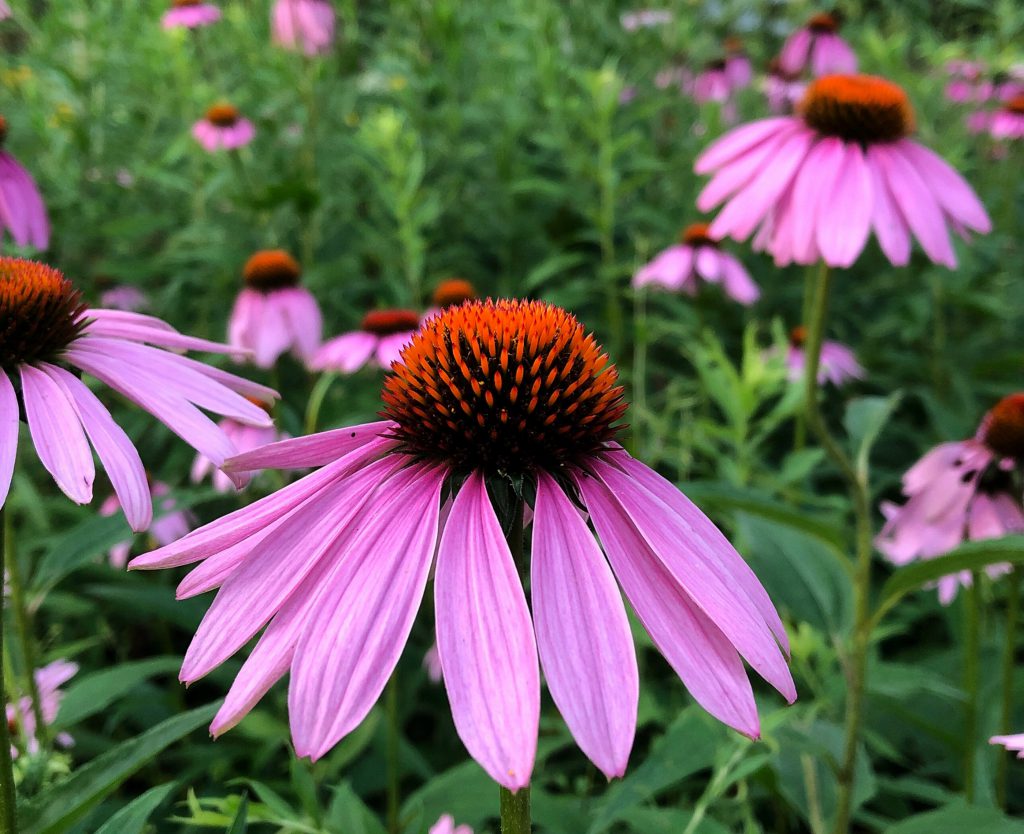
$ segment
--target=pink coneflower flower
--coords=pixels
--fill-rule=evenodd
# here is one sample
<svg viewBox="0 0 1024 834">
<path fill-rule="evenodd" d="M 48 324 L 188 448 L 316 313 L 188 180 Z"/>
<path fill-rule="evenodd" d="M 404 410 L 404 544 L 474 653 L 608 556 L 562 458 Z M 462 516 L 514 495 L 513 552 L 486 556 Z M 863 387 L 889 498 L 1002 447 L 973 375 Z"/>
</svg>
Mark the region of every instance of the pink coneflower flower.
<svg viewBox="0 0 1024 834">
<path fill-rule="evenodd" d="M 998 110 L 973 114 L 969 121 L 969 126 L 973 132 L 987 131 L 992 138 L 999 140 L 1017 140 L 1024 139 L 1024 92 L 1009 100 Z"/>
<path fill-rule="evenodd" d="M 659 9 L 643 9 L 637 11 L 622 13 L 619 18 L 620 24 L 625 31 L 630 32 L 645 28 L 653 28 L 671 23 L 673 19 L 672 11 Z"/>
<path fill-rule="evenodd" d="M 981 102 L 989 100 L 994 92 L 994 83 L 985 77 L 986 65 L 981 61 L 949 61 L 945 68 L 951 78 L 945 89 L 945 94 L 948 100 L 958 103 Z"/>
<path fill-rule="evenodd" d="M 100 305 L 105 308 L 133 312 L 138 312 L 148 307 L 149 302 L 145 293 L 138 288 L 128 285 L 116 285 L 102 291 L 100 295 Z"/>
<path fill-rule="evenodd" d="M 195 123 L 192 130 L 193 136 L 206 151 L 212 153 L 220 149 L 233 150 L 249 144 L 255 136 L 255 127 L 251 121 L 241 116 L 237 108 L 229 104 L 221 103 L 209 108 L 204 118 Z"/>
<path fill-rule="evenodd" d="M 8 4 L 4 0 L 0 0 L 0 21 L 10 18 L 12 16 L 12 12 Z"/>
<path fill-rule="evenodd" d="M 39 694 L 41 716 L 47 726 L 52 725 L 56 718 L 62 696 L 60 687 L 74 676 L 79 668 L 77 664 L 64 660 L 58 660 L 34 671 L 34 677 Z M 20 746 L 27 754 L 32 755 L 39 752 L 40 748 L 33 705 L 31 696 L 26 695 L 19 699 L 17 704 L 6 704 L 6 717 L 11 733 L 21 742 Z M 56 742 L 65 748 L 74 745 L 74 739 L 65 731 L 56 736 Z M 20 754 L 17 746 L 11 745 L 12 756 L 16 757 Z"/>
<path fill-rule="evenodd" d="M 331 3 L 326 0 L 277 0 L 271 12 L 271 23 L 273 42 L 291 50 L 300 50 L 309 56 L 323 54 L 329 51 L 333 45 L 335 33 L 335 13 Z"/>
<path fill-rule="evenodd" d="M 725 73 L 729 81 L 732 90 L 736 91 L 746 87 L 751 83 L 753 76 L 753 69 L 751 61 L 745 50 L 742 40 L 734 35 L 725 39 L 723 43 L 725 55 Z"/>
<path fill-rule="evenodd" d="M 789 114 L 793 113 L 798 103 L 802 98 L 807 88 L 807 82 L 801 80 L 800 74 L 791 74 L 782 69 L 781 63 L 778 58 L 773 58 L 769 63 L 766 75 L 762 84 L 762 90 L 767 100 L 770 112 L 774 114 Z"/>
<path fill-rule="evenodd" d="M 876 548 L 896 566 L 943 555 L 968 540 L 983 540 L 1024 532 L 1024 515 L 1020 489 L 1015 483 L 1024 454 L 1024 393 L 1006 396 L 987 413 L 973 438 L 964 441 L 943 443 L 928 452 L 904 474 L 901 488 L 908 501 L 900 506 L 884 502 L 881 509 L 888 520 L 875 542 Z M 971 571 L 963 571 L 938 580 L 939 601 L 947 605 L 954 599 L 960 585 L 971 585 Z M 985 569 L 991 577 L 1006 573 L 1010 566 L 998 564 Z"/>
<path fill-rule="evenodd" d="M 932 261 L 954 268 L 957 260 L 948 233 L 948 225 L 965 237 L 968 229 L 984 233 L 992 229 L 987 213 L 970 186 L 938 155 L 908 138 L 914 126 L 913 112 L 902 89 L 884 79 L 866 76 L 828 76 L 812 81 L 800 103 L 798 116 L 769 118 L 742 126 L 724 135 L 701 154 L 694 165 L 698 174 L 715 173 L 698 197 L 697 206 L 704 212 L 725 201 L 725 206 L 709 227 L 712 238 L 746 239 L 759 227 L 753 246 L 771 252 L 777 264 L 826 262 L 829 266 L 850 266 L 860 254 L 873 230 L 887 259 L 899 267 L 909 262 L 912 233 Z"/>
<path fill-rule="evenodd" d="M 856 73 L 857 59 L 853 49 L 837 34 L 842 22 L 838 12 L 814 14 L 803 27 L 797 30 L 786 40 L 779 56 L 783 70 L 792 75 L 798 75 L 809 69 L 813 76 Z"/>
<path fill-rule="evenodd" d="M 697 294 L 700 281 L 721 285 L 727 295 L 741 304 L 748 305 L 756 301 L 760 294 L 759 289 L 738 259 L 721 249 L 718 242 L 708 236 L 708 226 L 704 223 L 696 223 L 687 227 L 680 236 L 680 242 L 664 250 L 635 274 L 632 285 L 636 288 L 648 285 L 656 285 L 672 291 L 680 291 L 692 296 Z"/>
<path fill-rule="evenodd" d="M 866 372 L 856 359 L 854 352 L 848 347 L 838 342 L 823 340 L 821 348 L 817 380 L 819 385 L 830 383 L 836 386 L 840 386 L 852 380 L 865 378 Z M 802 382 L 805 374 L 805 352 L 804 347 L 807 336 L 807 329 L 801 325 L 791 330 L 785 356 L 787 378 L 793 383 Z M 764 354 L 769 357 L 776 355 L 775 348 L 769 348 Z"/>
<path fill-rule="evenodd" d="M 150 492 L 152 499 L 158 499 L 163 514 L 149 526 L 148 534 L 158 547 L 169 544 L 183 537 L 195 527 L 196 520 L 193 514 L 187 510 L 178 509 L 175 501 L 170 495 L 170 487 L 165 483 L 156 481 L 151 483 Z M 131 539 L 114 545 L 108 553 L 109 562 L 112 567 L 120 569 L 126 565 L 133 543 Z M 121 503 L 116 494 L 112 494 L 100 505 L 99 514 L 104 517 L 116 514 L 121 508 Z M 238 451 L 247 451 L 239 446 Z"/>
<path fill-rule="evenodd" d="M 7 121 L 0 115 L 0 236 L 5 228 L 18 246 L 31 246 L 37 249 L 47 249 L 50 233 L 50 226 L 44 203 L 34 179 L 9 152 L 2 149 L 7 135 Z"/>
<path fill-rule="evenodd" d="M 162 25 L 164 29 L 169 29 L 181 27 L 191 29 L 209 25 L 221 19 L 221 11 L 216 5 L 199 0 L 172 0 L 171 7 L 162 17 Z"/>
<path fill-rule="evenodd" d="M 395 309 L 372 311 L 364 316 L 359 329 L 328 340 L 317 352 L 310 366 L 313 370 L 353 373 L 367 365 L 388 369 L 399 359 L 402 350 L 411 340 L 420 324 L 421 316 L 413 310 Z"/>
<path fill-rule="evenodd" d="M 704 68 L 693 79 L 689 91 L 694 101 L 702 104 L 712 102 L 725 104 L 730 98 L 733 89 L 731 80 L 726 70 L 727 65 L 725 59 L 719 59 L 707 63 Z"/>
<path fill-rule="evenodd" d="M 1008 751 L 1015 752 L 1018 759 L 1024 759 L 1024 733 L 1013 735 L 997 735 L 990 738 L 990 744 L 995 744 L 1004 746 Z"/>
<path fill-rule="evenodd" d="M 454 819 L 451 815 L 445 814 L 430 828 L 428 834 L 473 834 L 472 828 L 467 825 L 455 825 Z"/>
<path fill-rule="evenodd" d="M 322 468 L 270 496 L 132 562 L 134 568 L 165 568 L 203 561 L 178 588 L 183 598 L 221 586 L 186 655 L 180 678 L 188 683 L 208 674 L 267 626 L 210 728 L 216 736 L 237 724 L 278 678 L 291 669 L 288 708 L 297 755 L 320 758 L 361 722 L 380 695 L 403 650 L 433 566 L 437 645 L 456 730 L 472 755 L 497 782 L 514 791 L 529 783 L 536 749 L 540 699 L 539 657 L 550 692 L 582 750 L 609 778 L 624 773 L 635 730 L 639 686 L 634 648 L 619 585 L 658 647 L 699 702 L 716 717 L 753 738 L 760 734 L 756 706 L 741 657 L 791 701 L 796 693 L 785 659 L 786 636 L 778 615 L 754 574 L 717 528 L 669 482 L 625 452 L 615 441 L 617 422 L 626 410 L 615 369 L 596 342 L 569 313 L 540 301 L 468 301 L 425 322 L 384 382 L 382 421 L 281 442 L 234 459 L 232 467 Z M 532 616 L 499 516 L 515 526 L 507 511 L 516 485 L 530 503 Z"/>
<path fill-rule="evenodd" d="M 297 261 L 284 250 L 263 250 L 252 255 L 243 268 L 244 287 L 237 297 L 228 322 L 228 342 L 235 346 L 252 351 L 255 364 L 263 368 L 271 368 L 281 355 L 290 350 L 301 362 L 308 363 L 319 349 L 322 333 L 322 317 L 318 304 L 310 292 L 299 285 L 301 270 Z"/>
<path fill-rule="evenodd" d="M 241 454 L 281 440 L 286 436 L 273 426 L 257 426 L 247 425 L 230 418 L 226 418 L 217 424 Z M 226 474 L 214 466 L 213 462 L 200 453 L 195 458 L 190 474 L 191 480 L 195 483 L 200 482 L 212 472 L 212 483 L 216 491 L 224 493 L 234 489 L 234 484 Z M 258 405 L 265 407 L 261 402 L 253 401 Z"/>
<path fill-rule="evenodd" d="M 0 506 L 6 499 L 14 470 L 21 413 L 26 415 L 29 433 L 39 458 L 64 493 L 78 504 L 90 503 L 95 472 L 93 449 L 105 468 L 133 531 L 147 529 L 152 517 L 152 505 L 145 473 L 135 447 L 91 389 L 78 377 L 80 371 L 93 376 L 151 414 L 219 466 L 237 450 L 200 408 L 256 425 L 269 425 L 269 416 L 242 395 L 270 399 L 277 395 L 271 390 L 179 354 L 188 349 L 225 353 L 230 347 L 183 335 L 159 319 L 129 312 L 86 308 L 74 286 L 58 271 L 40 263 L 14 258 L 0 259 L 0 389 Z"/>
</svg>

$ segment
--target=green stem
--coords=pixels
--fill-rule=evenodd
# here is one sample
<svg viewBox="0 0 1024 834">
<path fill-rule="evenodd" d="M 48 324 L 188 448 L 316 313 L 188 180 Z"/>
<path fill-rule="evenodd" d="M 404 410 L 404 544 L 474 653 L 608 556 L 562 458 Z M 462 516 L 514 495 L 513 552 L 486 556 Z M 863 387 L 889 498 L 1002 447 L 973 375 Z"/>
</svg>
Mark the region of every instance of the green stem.
<svg viewBox="0 0 1024 834">
<path fill-rule="evenodd" d="M 646 306 L 647 292 L 645 287 L 637 290 L 634 296 L 634 351 L 633 374 L 633 412 L 634 418 L 632 442 L 634 456 L 642 457 L 642 435 L 643 423 L 647 417 L 646 373 L 647 353 L 647 319 Z"/>
<path fill-rule="evenodd" d="M 530 787 L 526 786 L 514 793 L 501 785 L 500 790 L 500 834 L 530 834 L 532 829 L 531 822 Z"/>
<path fill-rule="evenodd" d="M 304 426 L 306 435 L 315 433 L 320 411 L 324 400 L 329 389 L 339 375 L 332 372 L 326 372 L 319 377 L 310 395 L 307 405 Z"/>
<path fill-rule="evenodd" d="M 1000 724 L 1000 732 L 1006 734 L 1013 732 L 1012 722 L 1013 716 L 1013 692 L 1017 627 L 1020 608 L 1020 584 L 1021 572 L 1019 567 L 1014 567 L 1006 580 L 1007 594 L 1006 629 L 1002 660 L 1002 698 Z M 996 792 L 999 806 L 1005 809 L 1007 805 L 1008 764 L 1009 758 L 1002 749 L 998 749 Z"/>
<path fill-rule="evenodd" d="M 15 791 L 13 772 L 10 736 L 8 722 L 4 719 L 0 724 L 0 834 L 16 834 L 17 830 Z M 0 548 L 5 549 L 6 515 L 5 507 L 0 504 Z M 4 594 L 0 592 L 0 654 L 3 650 L 3 614 Z M 5 691 L 3 677 L 3 664 L 0 664 L 0 693 Z"/>
<path fill-rule="evenodd" d="M 11 515 L 5 512 L 3 521 L 4 527 L 4 549 L 3 558 L 7 573 L 10 590 L 11 603 L 14 610 L 15 620 L 24 669 L 24 691 L 30 695 L 31 709 L 35 724 L 35 736 L 41 749 L 48 747 L 48 728 L 43 715 L 41 698 L 34 671 L 38 668 L 31 618 L 24 592 L 24 585 L 18 560 L 16 555 L 11 525 Z"/>
<path fill-rule="evenodd" d="M 965 606 L 964 687 L 967 698 L 965 705 L 965 721 L 963 759 L 963 780 L 965 797 L 969 804 L 974 801 L 975 777 L 975 750 L 976 746 L 979 679 L 980 624 L 980 575 L 976 570 L 972 575 L 971 587 L 966 591 Z"/>
<path fill-rule="evenodd" d="M 817 439 L 830 459 L 835 463 L 849 486 L 855 518 L 855 546 L 853 578 L 854 622 L 847 671 L 847 695 L 843 753 L 837 776 L 837 798 L 834 834 L 847 834 L 851 822 L 854 781 L 867 675 L 867 660 L 871 629 L 870 594 L 872 539 L 870 499 L 866 471 L 859 471 L 839 443 L 830 434 L 819 407 L 817 378 L 828 307 L 831 273 L 827 264 L 821 263 L 817 276 L 808 271 L 807 280 L 815 285 L 807 290 L 811 300 L 807 340 L 805 346 L 805 406 L 807 426 Z"/>
<path fill-rule="evenodd" d="M 387 684 L 385 705 L 388 725 L 387 732 L 387 825 L 389 834 L 399 834 L 400 777 L 399 737 L 400 731 L 399 720 L 397 670 Z"/>
</svg>

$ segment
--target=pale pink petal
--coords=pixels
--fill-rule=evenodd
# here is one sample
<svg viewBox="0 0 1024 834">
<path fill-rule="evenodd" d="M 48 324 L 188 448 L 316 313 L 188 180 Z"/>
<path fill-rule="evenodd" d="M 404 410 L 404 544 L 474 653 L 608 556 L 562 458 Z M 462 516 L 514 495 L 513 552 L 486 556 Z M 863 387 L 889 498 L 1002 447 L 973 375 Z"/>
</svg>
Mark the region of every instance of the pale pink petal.
<svg viewBox="0 0 1024 834">
<path fill-rule="evenodd" d="M 780 65 L 783 71 L 789 75 L 796 75 L 802 73 L 808 61 L 809 53 L 814 37 L 806 27 L 801 27 L 789 36 L 783 46 L 779 56 Z"/>
<path fill-rule="evenodd" d="M 945 212 L 964 226 L 980 233 L 989 233 L 992 227 L 991 221 L 984 207 L 971 187 L 948 163 L 928 148 L 909 140 L 904 140 L 894 144 L 893 148 L 918 170 L 922 179 L 930 188 L 934 197 Z"/>
<path fill-rule="evenodd" d="M 699 175 L 707 174 L 747 153 L 762 142 L 773 136 L 779 131 L 792 126 L 795 120 L 790 117 L 777 117 L 753 122 L 731 130 L 713 143 L 698 156 L 694 165 L 694 171 Z"/>
<path fill-rule="evenodd" d="M 730 161 L 719 169 L 698 195 L 696 205 L 699 210 L 707 212 L 745 186 L 755 178 L 769 164 L 785 141 L 795 133 L 801 130 L 800 123 L 794 120 L 775 131 L 763 141 L 739 157 Z"/>
<path fill-rule="evenodd" d="M 309 367 L 317 370 L 335 370 L 344 373 L 352 373 L 361 368 L 367 363 L 377 347 L 378 339 L 376 335 L 362 331 L 354 331 L 326 341 L 316 353 Z"/>
<path fill-rule="evenodd" d="M 20 422 L 18 399 L 12 383 L 5 372 L 0 367 L 0 508 L 4 505 L 9 492 L 15 466 Z"/>
<path fill-rule="evenodd" d="M 792 257 L 798 263 L 812 263 L 818 259 L 817 230 L 822 221 L 823 204 L 828 202 L 830 189 L 839 174 L 844 155 L 844 142 L 834 137 L 825 137 L 818 141 L 810 151 L 794 181 L 789 210 L 792 240 Z"/>
<path fill-rule="evenodd" d="M 706 281 L 712 283 L 717 283 L 721 277 L 721 264 L 719 252 L 715 247 L 709 246 L 698 246 L 696 252 L 695 264 L 697 273 Z"/>
<path fill-rule="evenodd" d="M 723 252 L 720 256 L 723 275 L 723 284 L 725 292 L 732 298 L 740 304 L 749 305 L 757 301 L 760 295 L 760 291 L 758 287 L 742 264 L 731 254 Z"/>
<path fill-rule="evenodd" d="M 874 148 L 868 148 L 866 162 L 872 178 L 872 225 L 881 249 L 894 266 L 904 266 L 910 261 L 911 241 L 908 227 L 892 197 L 884 172 L 884 163 L 879 158 Z"/>
<path fill-rule="evenodd" d="M 856 143 L 845 143 L 843 157 L 832 187 L 824 192 L 828 195 L 820 204 L 820 218 L 817 225 L 817 245 L 824 259 L 830 266 L 847 267 L 851 266 L 864 248 L 870 232 L 873 203 L 873 188 L 871 176 L 860 145 Z"/>
<path fill-rule="evenodd" d="M 352 451 L 374 443 L 383 451 L 392 442 L 387 436 L 395 426 L 393 422 L 385 420 L 325 431 L 301 437 L 283 440 L 234 456 L 225 465 L 226 470 L 247 471 L 266 469 L 299 469 L 324 465 L 340 458 Z"/>
<path fill-rule="evenodd" d="M 322 316 L 319 307 L 311 292 L 301 287 L 279 291 L 285 316 L 292 335 L 293 351 L 300 360 L 307 363 L 311 361 L 320 345 L 322 336 Z"/>
<path fill-rule="evenodd" d="M 400 360 L 402 350 L 411 340 L 416 333 L 413 331 L 382 336 L 378 343 L 376 351 L 376 360 L 379 366 L 386 370 L 390 369 L 393 362 Z"/>
</svg>

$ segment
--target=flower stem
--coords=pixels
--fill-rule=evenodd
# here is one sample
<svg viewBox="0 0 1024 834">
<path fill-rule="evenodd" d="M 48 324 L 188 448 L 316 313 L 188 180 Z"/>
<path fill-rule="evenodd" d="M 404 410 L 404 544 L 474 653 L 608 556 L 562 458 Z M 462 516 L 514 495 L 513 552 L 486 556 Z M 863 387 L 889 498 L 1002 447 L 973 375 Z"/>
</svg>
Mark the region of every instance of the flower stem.
<svg viewBox="0 0 1024 834">
<path fill-rule="evenodd" d="M 24 592 L 24 584 L 15 550 L 10 514 L 4 512 L 4 538 L 3 559 L 7 574 L 10 590 L 11 603 L 14 610 L 15 622 L 24 669 L 25 687 L 23 691 L 28 693 L 31 702 L 30 706 L 35 724 L 35 737 L 41 749 L 45 749 L 48 744 L 48 728 L 43 716 L 41 696 L 34 672 L 38 667 L 31 618 Z"/>
<path fill-rule="evenodd" d="M 4 719 L 0 724 L 0 834 L 16 834 L 17 830 L 15 793 L 12 763 L 11 745 L 8 722 Z M 5 549 L 6 515 L 5 507 L 0 504 L 0 549 Z M 4 594 L 0 592 L 0 652 L 3 652 L 3 612 Z M 3 664 L 0 662 L 0 693 L 5 691 L 3 677 Z"/>
<path fill-rule="evenodd" d="M 400 779 L 399 732 L 397 669 L 387 684 L 385 700 L 388 727 L 386 756 L 387 760 L 387 826 L 389 834 L 398 834 L 399 830 Z"/>
<path fill-rule="evenodd" d="M 807 426 L 839 469 L 850 488 L 855 521 L 855 546 L 853 579 L 854 617 L 853 632 L 847 665 L 847 695 L 843 753 L 837 776 L 837 798 L 834 834 L 847 834 L 851 822 L 854 781 L 867 675 L 867 661 L 871 629 L 870 592 L 872 545 L 871 514 L 867 472 L 859 469 L 829 432 L 819 407 L 817 378 L 828 307 L 831 273 L 827 264 L 821 263 L 817 275 L 808 271 L 807 280 L 815 286 L 809 287 L 807 297 L 811 299 L 807 341 L 805 345 L 805 406 Z"/>
<path fill-rule="evenodd" d="M 503 786 L 500 786 L 500 834 L 530 834 L 532 829 L 531 822 L 530 788 L 528 785 L 513 793 Z"/>
<path fill-rule="evenodd" d="M 1007 594 L 1006 629 L 1002 660 L 1002 698 L 1000 722 L 1000 732 L 1006 734 L 1013 732 L 1012 724 L 1013 714 L 1013 690 L 1015 663 L 1016 636 L 1020 606 L 1020 569 L 1015 566 L 1006 580 Z M 1007 805 L 1008 757 L 1000 747 L 997 766 L 996 785 L 997 800 L 999 805 L 1005 809 Z"/>
<path fill-rule="evenodd" d="M 304 424 L 305 434 L 315 434 L 318 423 L 320 411 L 324 400 L 329 389 L 337 378 L 337 374 L 333 372 L 325 372 L 320 376 L 315 384 L 308 400 Z"/>
<path fill-rule="evenodd" d="M 977 726 L 977 712 L 979 681 L 980 621 L 980 573 L 973 571 L 971 585 L 966 591 L 965 608 L 964 679 L 964 689 L 966 694 L 963 760 L 963 779 L 965 798 L 969 804 L 974 801 L 975 775 L 975 757 Z"/>
</svg>

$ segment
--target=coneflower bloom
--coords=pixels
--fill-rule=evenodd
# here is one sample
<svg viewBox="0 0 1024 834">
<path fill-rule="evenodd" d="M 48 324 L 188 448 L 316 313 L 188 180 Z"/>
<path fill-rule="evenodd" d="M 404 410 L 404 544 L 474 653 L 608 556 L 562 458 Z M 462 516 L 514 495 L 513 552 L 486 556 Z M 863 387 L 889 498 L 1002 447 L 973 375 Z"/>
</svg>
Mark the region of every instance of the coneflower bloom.
<svg viewBox="0 0 1024 834">
<path fill-rule="evenodd" d="M 6 119 L 0 115 L 0 236 L 5 228 L 18 246 L 31 246 L 37 249 L 46 249 L 49 243 L 50 226 L 44 203 L 34 179 L 11 154 L 3 149 L 8 129 Z"/>
<path fill-rule="evenodd" d="M 100 294 L 100 307 L 131 312 L 138 312 L 148 307 L 149 302 L 145 293 L 138 288 L 130 285 L 115 285 L 103 290 Z"/>
<path fill-rule="evenodd" d="M 901 87 L 878 77 L 836 75 L 812 81 L 798 107 L 799 115 L 761 120 L 733 129 L 698 156 L 694 167 L 698 174 L 715 174 L 698 197 L 697 206 L 702 212 L 726 203 L 709 228 L 711 237 L 744 240 L 757 230 L 753 245 L 772 254 L 777 264 L 826 262 L 829 266 L 849 267 L 861 253 L 872 231 L 890 262 L 901 267 L 910 261 L 911 235 L 917 238 L 929 259 L 952 268 L 957 264 L 947 227 L 966 237 L 968 229 L 984 233 L 992 229 L 988 215 L 970 186 L 938 155 L 908 138 L 914 127 L 913 111 Z"/>
<path fill-rule="evenodd" d="M 757 300 L 760 294 L 759 289 L 738 259 L 720 248 L 719 242 L 709 237 L 707 223 L 696 223 L 687 227 L 680 236 L 680 242 L 662 251 L 651 261 L 639 269 L 633 279 L 633 287 L 638 288 L 649 285 L 656 285 L 672 291 L 680 291 L 690 295 L 696 295 L 700 281 L 721 285 L 727 295 L 741 304 L 748 305 Z"/>
<path fill-rule="evenodd" d="M 0 0 L 0 21 L 10 18 L 13 15 L 9 6 L 4 0 Z"/>
<path fill-rule="evenodd" d="M 308 363 L 319 349 L 322 333 L 322 315 L 316 300 L 309 291 L 300 285 L 301 269 L 297 261 L 284 250 L 263 250 L 252 255 L 243 268 L 244 287 L 237 297 L 228 322 L 228 340 L 230 344 L 252 352 L 253 360 L 258 367 L 271 368 L 281 355 L 290 350 L 299 361 Z"/>
<path fill-rule="evenodd" d="M 467 825 L 460 825 L 456 826 L 454 819 L 451 815 L 445 814 L 430 828 L 428 834 L 473 834 L 472 828 Z"/>
<path fill-rule="evenodd" d="M 57 716 L 62 695 L 60 688 L 77 673 L 79 667 L 75 663 L 64 660 L 58 660 L 34 671 L 36 687 L 39 693 L 41 717 L 47 726 L 52 725 Z M 6 704 L 6 719 L 12 735 L 20 744 L 11 747 L 13 757 L 19 756 L 19 747 L 30 755 L 38 753 L 40 748 L 33 705 L 31 696 L 25 695 L 15 703 Z M 73 739 L 66 731 L 56 735 L 55 742 L 64 747 L 71 747 L 74 743 Z"/>
<path fill-rule="evenodd" d="M 733 92 L 746 87 L 751 83 L 753 76 L 753 69 L 751 61 L 745 50 L 742 39 L 731 35 L 725 39 L 723 43 L 725 55 L 725 72 Z"/>
<path fill-rule="evenodd" d="M 328 0 L 276 0 L 271 13 L 272 38 L 275 43 L 288 49 L 299 50 L 310 56 L 327 53 L 334 43 L 336 21 L 334 9 Z"/>
<path fill-rule="evenodd" d="M 836 386 L 840 386 L 852 380 L 865 378 L 866 372 L 857 360 L 853 350 L 837 341 L 823 340 L 821 347 L 817 380 L 819 385 L 830 383 Z M 802 382 L 805 374 L 805 344 L 807 336 L 807 328 L 801 325 L 790 330 L 789 339 L 785 354 L 785 363 L 788 379 L 792 382 Z M 772 357 L 778 354 L 773 347 L 764 352 L 766 357 Z"/>
<path fill-rule="evenodd" d="M 193 136 L 206 151 L 212 153 L 218 150 L 233 150 L 249 144 L 255 136 L 255 128 L 252 122 L 242 116 L 237 108 L 230 104 L 220 103 L 209 108 L 204 118 L 194 123 L 192 131 Z"/>
<path fill-rule="evenodd" d="M 901 491 L 908 500 L 902 506 L 886 503 L 881 508 L 887 521 L 875 542 L 876 548 L 894 564 L 899 565 L 943 555 L 966 541 L 991 539 L 1024 532 L 1024 509 L 1021 504 L 1021 462 L 1024 458 L 1024 392 L 1006 396 L 985 415 L 974 437 L 963 441 L 943 443 L 929 451 L 904 474 Z M 971 584 L 971 571 L 963 571 L 938 580 L 939 600 L 946 605 L 955 598 L 959 586 Z M 1009 569 L 1007 565 L 997 564 L 986 569 L 990 576 L 1000 575 Z"/>
<path fill-rule="evenodd" d="M 151 497 L 159 502 L 162 513 L 149 527 L 148 534 L 158 547 L 178 540 L 192 530 L 197 523 L 193 514 L 187 510 L 179 509 L 170 494 L 170 488 L 165 482 L 153 481 L 150 487 Z M 112 567 L 120 569 L 127 564 L 133 542 L 129 539 L 113 546 L 108 553 L 109 562 Z M 117 494 L 112 494 L 100 505 L 99 514 L 104 517 L 113 515 L 122 509 Z M 219 472 L 226 481 L 227 476 Z M 246 451 L 239 446 L 239 451 Z"/>
<path fill-rule="evenodd" d="M 432 306 L 423 315 L 423 319 L 435 314 L 446 307 L 458 305 L 466 301 L 476 299 L 478 295 L 476 289 L 472 283 L 467 280 L 459 278 L 450 278 L 442 281 L 437 285 L 432 295 Z"/>
<path fill-rule="evenodd" d="M 165 12 L 162 18 L 162 25 L 164 29 L 180 28 L 187 28 L 191 29 L 209 25 L 221 19 L 221 11 L 216 5 L 198 0 L 172 0 L 171 8 Z"/>
<path fill-rule="evenodd" d="M 239 452 L 244 453 L 284 439 L 285 435 L 273 426 L 254 426 L 245 424 L 230 418 L 225 418 L 218 425 Z M 224 472 L 216 468 L 211 460 L 201 454 L 197 454 L 191 469 L 190 477 L 194 483 L 198 483 L 212 473 L 212 484 L 215 490 L 222 493 L 234 490 L 234 484 Z M 264 403 L 253 401 L 264 408 Z"/>
<path fill-rule="evenodd" d="M 792 75 L 798 75 L 809 69 L 813 76 L 856 73 L 857 67 L 857 57 L 853 50 L 838 34 L 842 22 L 838 12 L 814 14 L 804 26 L 797 30 L 785 41 L 779 57 L 783 70 Z"/>
<path fill-rule="evenodd" d="M 969 124 L 974 132 L 988 132 L 991 137 L 998 140 L 1017 140 L 1024 139 L 1024 92 L 1005 102 L 998 110 L 973 114 Z"/>
<path fill-rule="evenodd" d="M 951 101 L 958 103 L 981 102 L 988 101 L 993 95 L 995 86 L 991 80 L 986 77 L 987 66 L 982 62 L 958 60 L 947 62 L 945 68 L 951 79 L 945 89 L 945 96 Z"/>
<path fill-rule="evenodd" d="M 762 90 L 767 100 L 770 112 L 774 114 L 792 114 L 806 91 L 807 82 L 801 79 L 800 74 L 790 74 L 783 69 L 779 58 L 773 58 L 769 63 L 765 77 L 762 84 Z"/>
<path fill-rule="evenodd" d="M 1024 733 L 1012 735 L 997 735 L 990 738 L 990 743 L 1004 746 L 1008 751 L 1015 752 L 1018 759 L 1024 759 Z"/>
<path fill-rule="evenodd" d="M 6 499 L 14 470 L 21 413 L 26 416 L 29 434 L 41 462 L 67 496 L 80 505 L 91 501 L 95 468 L 90 444 L 105 468 L 132 530 L 147 529 L 153 514 L 147 479 L 135 447 L 91 389 L 79 377 L 79 371 L 93 376 L 151 414 L 219 466 L 237 450 L 201 409 L 260 426 L 271 423 L 267 414 L 244 397 L 271 399 L 277 395 L 271 390 L 181 355 L 186 349 L 228 353 L 228 346 L 182 335 L 160 319 L 128 312 L 87 308 L 73 285 L 58 271 L 38 262 L 0 257 L 0 392 L 0 506 Z"/>
<path fill-rule="evenodd" d="M 412 310 L 389 309 L 368 312 L 364 317 L 358 330 L 346 333 L 325 342 L 317 352 L 310 366 L 314 370 L 353 373 L 367 365 L 388 369 L 400 357 L 402 349 L 410 342 L 421 322 L 420 314 Z"/>
<path fill-rule="evenodd" d="M 702 104 L 712 102 L 723 104 L 729 101 L 733 91 L 732 81 L 726 70 L 728 65 L 724 59 L 717 59 L 707 63 L 701 71 L 693 78 L 689 91 L 695 102 Z"/>
<path fill-rule="evenodd" d="M 378 698 L 399 659 L 433 568 L 438 653 L 456 728 L 469 752 L 497 782 L 514 791 L 529 783 L 536 749 L 540 701 L 539 657 L 550 692 L 582 750 L 609 778 L 624 773 L 635 730 L 639 687 L 635 652 L 619 585 L 660 650 L 700 704 L 721 720 L 753 738 L 759 735 L 757 709 L 742 658 L 792 702 L 795 697 L 783 626 L 762 585 L 718 529 L 669 482 L 625 452 L 614 440 L 625 407 L 616 372 L 595 341 L 569 313 L 540 301 L 469 301 L 425 321 L 384 382 L 382 421 L 285 441 L 234 459 L 233 467 L 321 468 L 268 497 L 132 562 L 134 568 L 164 568 L 202 562 L 178 587 L 181 598 L 221 587 L 186 654 L 180 678 L 189 683 L 211 672 L 267 626 L 234 683 L 210 730 L 217 736 L 235 725 L 289 668 L 289 713 L 296 754 L 319 759 L 361 722 Z M 505 533 L 512 488 L 521 492 L 530 510 L 532 616 Z"/>
</svg>

